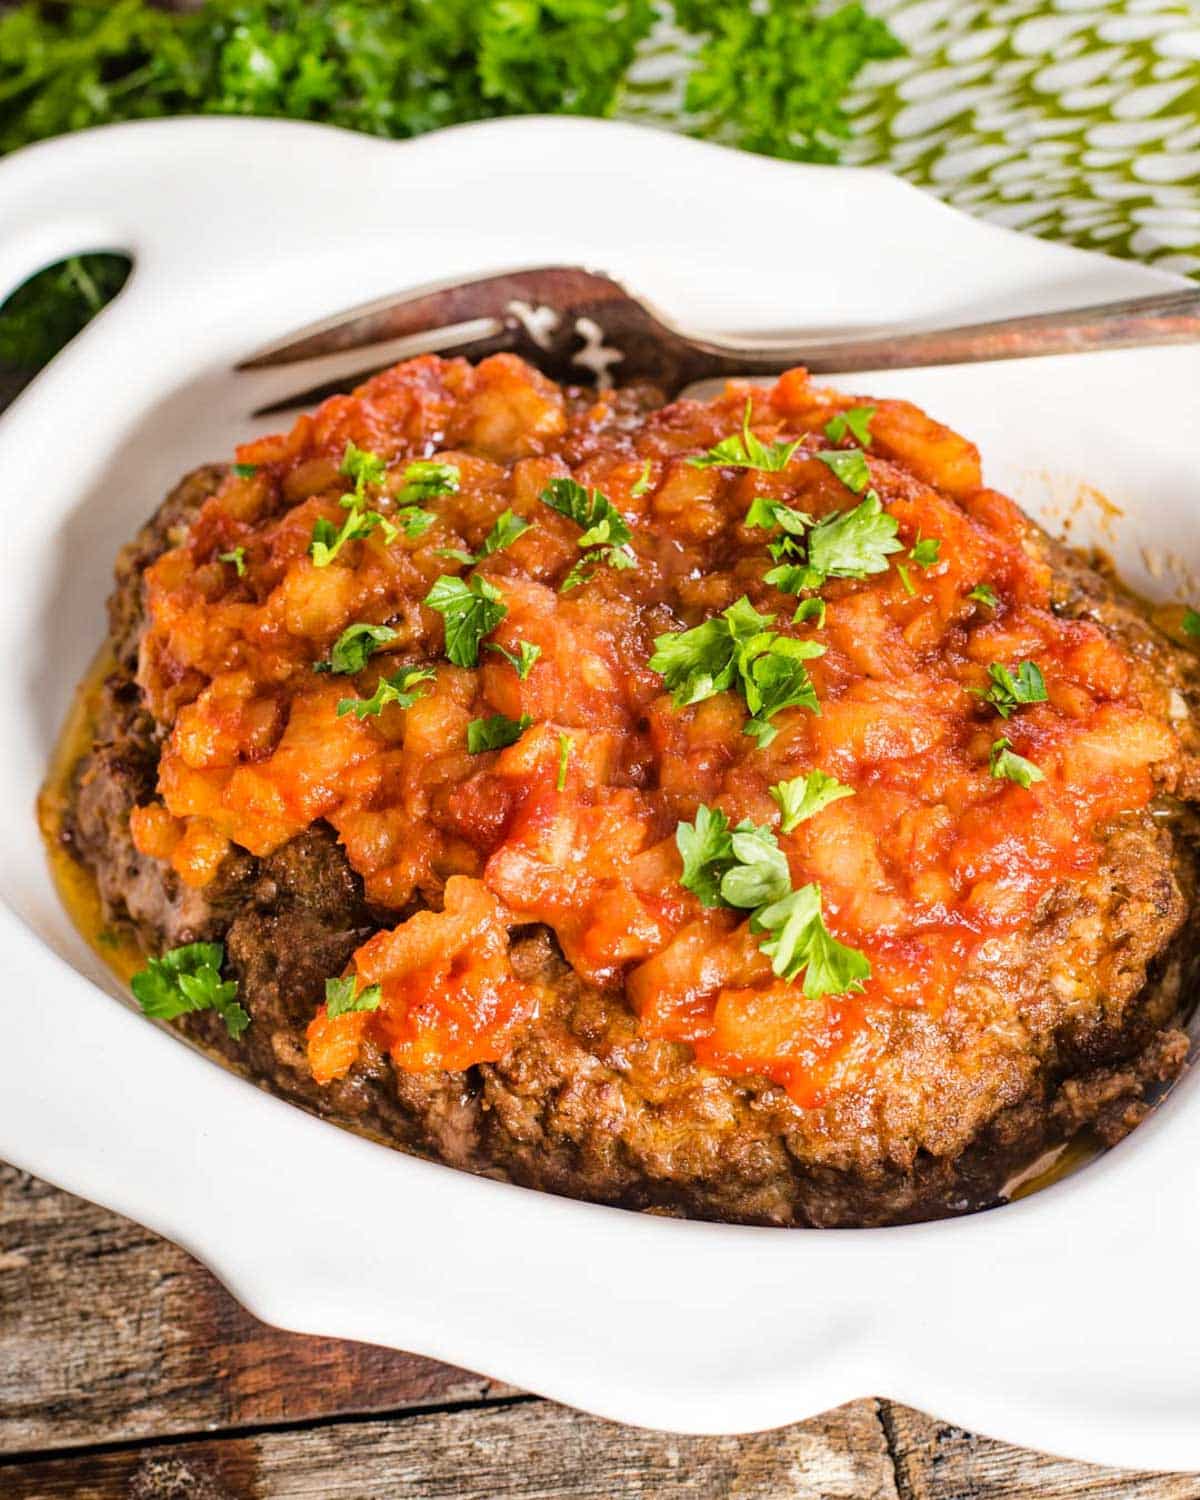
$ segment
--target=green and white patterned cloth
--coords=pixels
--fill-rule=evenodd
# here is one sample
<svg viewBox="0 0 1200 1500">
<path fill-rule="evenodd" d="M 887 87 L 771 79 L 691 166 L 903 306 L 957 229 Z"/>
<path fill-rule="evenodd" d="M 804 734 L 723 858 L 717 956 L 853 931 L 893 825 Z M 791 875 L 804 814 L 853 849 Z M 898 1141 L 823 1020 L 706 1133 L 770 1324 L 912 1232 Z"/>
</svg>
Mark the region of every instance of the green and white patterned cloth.
<svg viewBox="0 0 1200 1500">
<path fill-rule="evenodd" d="M 1186 273 L 1200 273 L 1200 6 L 1180 0 L 1018 0 L 990 4 L 961 0 L 881 0 L 868 8 L 885 18 L 910 51 L 908 56 L 866 69 L 851 103 L 857 132 L 844 160 L 887 166 L 963 208 L 1004 225 L 1135 258 Z"/>
<path fill-rule="evenodd" d="M 1000 224 L 1190 274 L 1200 274 L 1200 0 L 864 0 L 867 10 L 885 19 L 907 48 L 907 55 L 865 68 L 847 101 L 856 132 L 840 153 L 845 164 L 887 167 L 971 213 Z M 678 125 L 671 103 L 661 98 L 621 112 L 632 118 Z M 672 43 L 660 34 L 643 78 L 671 73 Z"/>
</svg>

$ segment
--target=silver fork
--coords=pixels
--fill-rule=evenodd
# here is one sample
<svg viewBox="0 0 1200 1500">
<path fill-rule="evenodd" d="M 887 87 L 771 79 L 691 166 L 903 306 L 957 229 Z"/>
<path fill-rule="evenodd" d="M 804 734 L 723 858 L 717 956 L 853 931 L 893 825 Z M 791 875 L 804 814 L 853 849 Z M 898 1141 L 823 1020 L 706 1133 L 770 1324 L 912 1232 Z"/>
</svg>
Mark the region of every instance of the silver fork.
<svg viewBox="0 0 1200 1500">
<path fill-rule="evenodd" d="M 929 331 L 747 343 L 688 335 L 609 276 L 578 267 L 550 266 L 494 274 L 466 282 L 428 286 L 361 306 L 299 331 L 240 362 L 240 372 L 293 367 L 306 386 L 256 409 L 256 416 L 289 410 L 343 391 L 395 361 L 429 351 L 476 360 L 501 350 L 518 354 L 556 380 L 568 384 L 654 383 L 669 399 L 694 381 L 718 377 L 776 374 L 798 363 L 819 374 L 950 364 L 1200 341 L 1200 287 L 1068 310 Z"/>
</svg>

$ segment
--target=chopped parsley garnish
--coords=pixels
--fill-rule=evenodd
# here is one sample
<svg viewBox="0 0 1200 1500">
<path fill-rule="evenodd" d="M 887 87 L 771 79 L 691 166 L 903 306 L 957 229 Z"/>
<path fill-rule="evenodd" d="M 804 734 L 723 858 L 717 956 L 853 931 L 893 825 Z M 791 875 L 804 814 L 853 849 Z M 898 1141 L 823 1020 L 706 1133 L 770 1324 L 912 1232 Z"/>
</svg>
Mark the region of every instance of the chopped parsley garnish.
<svg viewBox="0 0 1200 1500">
<path fill-rule="evenodd" d="M 382 459 L 348 441 L 338 472 L 354 481 L 354 491 L 340 496 L 339 504 L 349 512 L 339 530 L 329 520 L 322 518 L 315 523 L 309 550 L 315 567 L 328 567 L 347 542 L 367 538 L 377 529 L 382 529 L 386 541 L 390 543 L 399 534 L 398 529 L 377 510 L 366 510 L 368 487 L 381 484 L 386 476 L 386 465 Z"/>
<path fill-rule="evenodd" d="M 1194 638 L 1200 637 L 1200 613 L 1188 606 L 1185 610 L 1181 623 L 1181 629 L 1187 635 Z"/>
<path fill-rule="evenodd" d="M 423 603 L 443 615 L 445 626 L 445 648 L 448 659 L 458 666 L 471 667 L 477 665 L 481 640 L 496 627 L 508 612 L 501 593 L 485 579 L 476 574 L 467 581 L 446 575 L 436 580 Z"/>
<path fill-rule="evenodd" d="M 708 907 L 727 906 L 751 910 L 750 925 L 753 932 L 766 934 L 760 946 L 772 959 L 772 967 L 777 976 L 793 981 L 804 970 L 804 993 L 812 998 L 860 990 L 871 972 L 865 955 L 836 941 L 824 925 L 819 887 L 813 883 L 793 892 L 788 864 L 772 830 L 744 821 L 731 829 L 724 812 L 699 805 L 694 823 L 680 823 L 675 836 L 683 865 L 681 883 Z"/>
<path fill-rule="evenodd" d="M 854 789 L 818 769 L 772 786 L 768 790 L 781 809 L 781 831 L 787 835 L 802 822 L 811 818 L 834 801 L 854 795 Z"/>
<path fill-rule="evenodd" d="M 340 529 L 325 518 L 319 518 L 314 525 L 309 551 L 315 566 L 321 568 L 329 566 L 348 541 L 367 539 L 377 528 L 382 528 L 386 540 L 390 542 L 398 535 L 398 529 L 377 511 L 365 511 L 357 505 L 353 496 L 343 496 L 339 503 L 347 508 L 349 512 Z"/>
<path fill-rule="evenodd" d="M 485 751 L 504 748 L 515 743 L 533 723 L 533 719 L 527 715 L 523 715 L 516 721 L 500 712 L 489 717 L 472 720 L 468 725 L 467 744 L 469 753 L 477 754 Z"/>
<path fill-rule="evenodd" d="M 1043 771 L 1032 762 L 1012 751 L 1010 741 L 1006 738 L 999 738 L 992 744 L 989 760 L 989 769 L 993 778 L 1010 780 L 1027 789 L 1031 784 L 1045 780 Z"/>
<path fill-rule="evenodd" d="M 856 494 L 861 494 L 867 487 L 870 481 L 870 471 L 864 454 L 860 447 L 848 449 L 819 451 L 815 456 L 829 468 L 844 485 Z"/>
<path fill-rule="evenodd" d="M 807 533 L 807 563 L 784 563 L 765 574 L 765 582 L 789 593 L 818 588 L 831 576 L 858 579 L 887 570 L 887 556 L 903 549 L 897 538 L 898 523 L 883 507 L 877 492 L 872 488 L 858 505 L 849 510 L 836 512 L 822 519 Z"/>
<path fill-rule="evenodd" d="M 815 882 L 790 893 L 771 905 L 752 914 L 750 922 L 752 931 L 768 934 L 759 945 L 771 957 L 773 972 L 782 979 L 795 980 L 803 970 L 803 993 L 810 998 L 851 993 L 862 990 L 871 973 L 870 963 L 863 953 L 841 943 L 830 934 L 823 920 L 821 890 Z"/>
<path fill-rule="evenodd" d="M 393 512 L 393 520 L 401 533 L 411 539 L 419 538 L 433 525 L 436 519 L 433 513 L 415 505 L 405 505 Z"/>
<path fill-rule="evenodd" d="M 819 713 L 818 698 L 803 662 L 824 654 L 824 645 L 775 634 L 768 629 L 776 616 L 760 615 L 745 596 L 718 615 L 691 629 L 658 637 L 648 666 L 661 675 L 678 708 L 735 688 L 743 694 L 752 717 L 744 729 L 762 745 L 769 744 L 777 732 L 767 721 L 786 707 L 801 706 Z"/>
<path fill-rule="evenodd" d="M 363 497 L 368 487 L 381 485 L 386 477 L 386 463 L 376 455 L 366 450 L 358 448 L 352 441 L 348 441 L 339 468 L 340 474 L 354 481 L 356 495 Z"/>
<path fill-rule="evenodd" d="M 337 706 L 337 717 L 343 717 L 351 712 L 360 720 L 380 715 L 384 707 L 394 704 L 403 709 L 409 709 L 423 694 L 414 690 L 422 683 L 433 680 L 436 676 L 435 670 L 427 667 L 405 668 L 392 676 L 380 677 L 374 692 L 370 698 L 348 698 L 340 700 Z"/>
<path fill-rule="evenodd" d="M 325 996 L 327 1016 L 332 1019 L 348 1013 L 374 1011 L 378 1009 L 382 995 L 381 985 L 376 983 L 357 990 L 357 976 L 353 974 L 335 978 L 327 978 L 325 982 Z"/>
<path fill-rule="evenodd" d="M 747 527 L 769 529 L 778 526 L 786 533 L 793 536 L 801 536 L 814 524 L 812 516 L 769 497 L 756 496 L 748 509 L 743 522 Z"/>
<path fill-rule="evenodd" d="M 190 1013 L 213 1010 L 220 1015 L 231 1038 L 238 1039 L 250 1023 L 250 1017 L 236 1000 L 238 987 L 235 981 L 222 981 L 219 971 L 224 958 L 223 944 L 198 942 L 177 947 L 156 958 L 150 958 L 145 968 L 132 976 L 131 988 L 144 1014 L 153 1018 L 172 1019 Z"/>
<path fill-rule="evenodd" d="M 725 905 L 746 907 L 760 904 L 755 900 L 738 900 L 737 893 L 768 892 L 760 899 L 773 900 L 790 888 L 787 863 L 771 829 L 744 820 L 731 830 L 724 812 L 699 804 L 693 825 L 682 821 L 676 829 L 676 844 L 684 866 L 680 880 L 707 908 Z"/>
<path fill-rule="evenodd" d="M 937 564 L 939 559 L 941 539 L 931 538 L 921 538 L 919 531 L 913 546 L 910 550 L 909 555 L 912 562 L 923 569 L 927 569 Z"/>
<path fill-rule="evenodd" d="M 254 477 L 258 471 L 258 466 L 254 464 L 236 463 L 233 466 L 233 471 L 236 476 L 243 479 Z"/>
<path fill-rule="evenodd" d="M 470 566 L 509 546 L 531 528 L 531 523 L 518 516 L 510 509 L 506 509 L 496 520 L 477 552 L 473 553 L 460 549 L 442 549 L 436 555 L 452 558 Z"/>
<path fill-rule="evenodd" d="M 574 742 L 572 738 L 561 731 L 558 735 L 558 745 L 559 749 L 556 782 L 556 790 L 560 793 L 565 790 L 567 779 L 569 762 L 573 750 Z"/>
<path fill-rule="evenodd" d="M 649 492 L 653 485 L 651 477 L 652 465 L 651 459 L 647 458 L 638 479 L 632 484 L 630 492 L 632 497 L 637 498 Z"/>
<path fill-rule="evenodd" d="M 811 597 L 803 600 L 799 603 L 793 617 L 793 623 L 798 624 L 813 620 L 817 629 L 823 628 L 826 616 L 826 605 L 824 600 L 816 597 Z"/>
<path fill-rule="evenodd" d="M 986 583 L 981 583 L 974 587 L 967 596 L 971 600 L 979 603 L 990 609 L 996 609 L 998 602 L 998 597 L 994 589 Z"/>
<path fill-rule="evenodd" d="M 868 447 L 871 441 L 870 422 L 877 408 L 872 405 L 852 407 L 836 414 L 825 425 L 825 433 L 831 442 L 841 442 L 848 432 L 862 448 Z"/>
<path fill-rule="evenodd" d="M 369 657 L 382 645 L 396 639 L 397 633 L 391 626 L 357 622 L 347 627 L 333 645 L 328 660 L 314 663 L 313 671 L 320 673 L 353 674 L 363 670 Z"/>
<path fill-rule="evenodd" d="M 587 581 L 598 566 L 606 564 L 616 569 L 636 568 L 636 558 L 631 549 L 632 532 L 621 514 L 601 491 L 583 487 L 571 478 L 555 478 L 539 493 L 541 501 L 582 528 L 577 544 L 587 554 L 571 568 L 560 588 L 563 593 Z"/>
<path fill-rule="evenodd" d="M 687 461 L 691 466 L 699 468 L 718 467 L 735 467 L 770 472 L 778 472 L 784 469 L 801 443 L 799 439 L 788 442 L 778 441 L 765 445 L 751 430 L 752 400 L 748 398 L 745 406 L 741 431 L 724 439 L 704 453 L 690 457 Z"/>
<path fill-rule="evenodd" d="M 233 565 L 239 578 L 243 577 L 246 571 L 245 560 L 245 547 L 240 545 L 231 550 L 218 554 L 218 560 Z"/>
<path fill-rule="evenodd" d="M 994 663 L 987 669 L 993 685 L 979 694 L 1005 719 L 1009 718 L 1016 708 L 1023 705 L 1047 701 L 1047 696 L 1043 675 L 1037 665 L 1031 661 L 1020 662 L 1015 674 L 1002 664 Z"/>
<path fill-rule="evenodd" d="M 916 588 L 912 581 L 909 571 L 904 565 L 897 563 L 896 570 L 902 584 L 907 594 L 914 596 L 916 592 Z"/>
<path fill-rule="evenodd" d="M 490 642 L 485 644 L 485 649 L 498 653 L 506 659 L 516 672 L 519 679 L 525 681 L 543 650 L 540 646 L 521 639 L 518 643 L 518 652 L 514 654 L 498 643 Z"/>
<path fill-rule="evenodd" d="M 457 493 L 460 487 L 460 472 L 456 465 L 432 460 L 417 460 L 408 464 L 402 477 L 402 483 L 394 498 L 397 505 L 412 504 L 450 494 Z"/>
</svg>

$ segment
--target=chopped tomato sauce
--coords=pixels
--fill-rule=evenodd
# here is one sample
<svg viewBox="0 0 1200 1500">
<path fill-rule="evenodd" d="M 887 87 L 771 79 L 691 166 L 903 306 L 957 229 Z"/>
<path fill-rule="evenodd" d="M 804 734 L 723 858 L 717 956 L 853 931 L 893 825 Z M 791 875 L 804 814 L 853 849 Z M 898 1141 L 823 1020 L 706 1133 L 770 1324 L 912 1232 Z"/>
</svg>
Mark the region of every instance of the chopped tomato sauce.
<svg viewBox="0 0 1200 1500">
<path fill-rule="evenodd" d="M 509 356 L 480 364 L 424 358 L 398 366 L 299 420 L 290 433 L 249 443 L 179 545 L 150 567 L 139 683 L 167 732 L 156 804 L 135 817 L 137 845 L 203 884 L 231 842 L 263 856 L 321 818 L 335 828 L 371 902 L 398 913 L 352 960 L 361 985 L 381 985 L 378 1008 L 329 1018 L 322 1006 L 309 1029 L 311 1067 L 322 1082 L 346 1073 L 368 1038 L 406 1068 L 464 1068 L 502 1055 L 542 1002 L 510 964 L 510 929 L 544 922 L 584 981 L 623 989 L 645 1035 L 688 1043 L 709 1068 L 767 1075 L 805 1106 L 824 1098 L 846 1069 L 870 1067 L 873 1014 L 888 1006 L 943 1011 L 981 942 L 1026 923 L 1051 890 L 1096 868 L 1102 824 L 1142 808 L 1176 773 L 1178 751 L 1161 685 L 1097 625 L 1053 613 L 1050 569 L 1018 507 L 982 484 L 975 447 L 904 401 L 877 401 L 867 453 L 871 479 L 905 547 L 883 573 L 824 585 L 825 620 L 791 624 L 795 600 L 766 583 L 769 532 L 743 524 L 752 500 L 765 496 L 819 518 L 858 502 L 816 454 L 830 446 L 823 424 L 852 401 L 790 371 L 770 390 L 734 385 L 714 400 L 641 411 L 628 392 L 578 398 Z M 828 929 L 871 961 L 863 993 L 814 999 L 776 976 L 741 912 L 705 909 L 680 883 L 674 829 L 703 803 L 778 828 L 770 785 L 819 767 L 855 790 L 781 838 L 794 884 L 819 883 Z M 746 704 L 731 691 L 678 709 L 648 666 L 655 636 L 703 621 L 745 596 L 783 632 L 828 648 L 808 665 L 821 710 L 784 709 L 765 747 L 744 734 Z M 460 488 L 425 503 L 436 519 L 422 535 L 352 539 L 324 569 L 308 555 L 315 523 L 345 520 L 338 466 L 349 441 L 386 461 L 387 479 L 373 501 L 386 515 L 414 458 L 456 465 Z M 475 551 L 508 508 L 532 525 L 473 569 L 501 592 L 508 613 L 487 640 L 515 655 L 524 641 L 539 652 L 526 676 L 485 646 L 474 669 L 446 661 L 442 617 L 422 603 L 438 576 L 472 571 L 446 549 Z M 568 475 L 603 492 L 631 526 L 636 568 L 597 567 L 584 585 L 560 591 L 579 554 L 579 527 L 538 499 L 549 479 Z M 760 439 L 801 442 L 777 473 L 687 462 L 739 429 L 747 398 Z M 363 718 L 337 712 L 344 697 L 370 697 L 380 677 L 420 664 L 437 670 L 414 704 Z M 1048 696 L 1002 719 L 984 698 L 990 664 L 1039 666 Z M 394 633 L 354 676 L 314 672 L 349 624 L 386 624 Z M 474 755 L 466 747 L 469 721 L 495 714 L 534 721 L 512 746 Z M 988 755 L 1001 736 L 1045 774 L 1029 788 L 991 775 Z M 920 538 L 941 543 L 929 567 L 906 558 Z M 241 547 L 244 571 L 219 558 Z M 995 606 L 970 597 L 986 583 Z"/>
</svg>

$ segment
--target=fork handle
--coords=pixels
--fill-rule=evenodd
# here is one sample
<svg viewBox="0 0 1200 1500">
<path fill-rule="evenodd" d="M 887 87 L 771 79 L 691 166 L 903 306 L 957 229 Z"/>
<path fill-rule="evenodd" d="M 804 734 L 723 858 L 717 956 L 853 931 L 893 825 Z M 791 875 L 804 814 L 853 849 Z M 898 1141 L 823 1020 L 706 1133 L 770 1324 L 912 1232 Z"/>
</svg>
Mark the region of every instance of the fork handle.
<svg viewBox="0 0 1200 1500">
<path fill-rule="evenodd" d="M 1135 347 L 1200 342 L 1200 287 L 1133 299 L 945 329 L 784 344 L 737 346 L 722 340 L 694 340 L 695 362 L 688 375 L 693 380 L 733 375 L 776 373 L 796 363 L 816 374 L 850 373 L 856 371 L 956 364 Z"/>
</svg>

